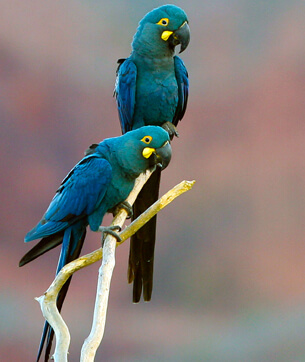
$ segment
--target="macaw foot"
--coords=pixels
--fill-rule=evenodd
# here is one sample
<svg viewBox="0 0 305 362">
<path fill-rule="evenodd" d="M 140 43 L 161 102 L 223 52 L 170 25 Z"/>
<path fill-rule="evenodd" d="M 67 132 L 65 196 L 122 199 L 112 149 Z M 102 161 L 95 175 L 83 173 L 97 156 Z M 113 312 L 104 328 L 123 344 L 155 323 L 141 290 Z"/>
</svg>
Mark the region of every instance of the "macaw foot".
<svg viewBox="0 0 305 362">
<path fill-rule="evenodd" d="M 127 214 L 127 219 L 130 219 L 133 215 L 133 211 L 132 207 L 129 202 L 125 201 L 123 201 L 113 208 L 111 211 L 114 217 L 115 217 L 122 208 L 127 211 L 128 216 Z"/>
<path fill-rule="evenodd" d="M 161 127 L 165 129 L 169 134 L 171 140 L 172 140 L 174 136 L 179 137 L 179 134 L 176 127 L 175 126 L 175 125 L 168 121 L 164 123 L 163 123 Z"/>
<path fill-rule="evenodd" d="M 106 227 L 100 226 L 98 230 L 98 231 L 102 233 L 102 246 L 103 248 L 106 237 L 106 234 L 110 234 L 111 235 L 117 239 L 117 242 L 121 242 L 122 241 L 120 236 L 114 231 L 116 230 L 121 231 L 121 227 L 117 225 L 113 225 L 113 226 Z"/>
</svg>

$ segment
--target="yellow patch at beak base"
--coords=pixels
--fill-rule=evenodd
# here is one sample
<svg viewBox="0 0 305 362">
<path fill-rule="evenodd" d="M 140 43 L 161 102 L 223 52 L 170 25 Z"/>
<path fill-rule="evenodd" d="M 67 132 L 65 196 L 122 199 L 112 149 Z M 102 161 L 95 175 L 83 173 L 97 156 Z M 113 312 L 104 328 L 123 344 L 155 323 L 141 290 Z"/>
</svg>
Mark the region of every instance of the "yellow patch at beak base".
<svg viewBox="0 0 305 362">
<path fill-rule="evenodd" d="M 143 149 L 142 153 L 143 157 L 148 158 L 156 151 L 154 150 L 156 149 L 147 147 Z"/>
<path fill-rule="evenodd" d="M 167 41 L 169 37 L 173 34 L 173 31 L 166 31 L 168 30 L 164 31 L 163 32 L 161 36 L 162 40 Z"/>
</svg>

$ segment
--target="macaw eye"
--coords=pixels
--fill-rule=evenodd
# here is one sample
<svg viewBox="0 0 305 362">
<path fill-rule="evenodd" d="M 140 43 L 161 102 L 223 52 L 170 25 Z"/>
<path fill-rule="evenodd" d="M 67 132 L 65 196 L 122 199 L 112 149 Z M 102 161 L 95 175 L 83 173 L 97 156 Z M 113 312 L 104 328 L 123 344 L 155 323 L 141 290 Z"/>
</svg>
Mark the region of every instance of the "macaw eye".
<svg viewBox="0 0 305 362">
<path fill-rule="evenodd" d="M 158 25 L 167 26 L 169 23 L 169 19 L 167 18 L 163 18 L 157 23 Z"/>
<path fill-rule="evenodd" d="M 141 141 L 147 144 L 148 144 L 152 141 L 152 137 L 150 136 L 146 136 L 142 138 Z"/>
</svg>

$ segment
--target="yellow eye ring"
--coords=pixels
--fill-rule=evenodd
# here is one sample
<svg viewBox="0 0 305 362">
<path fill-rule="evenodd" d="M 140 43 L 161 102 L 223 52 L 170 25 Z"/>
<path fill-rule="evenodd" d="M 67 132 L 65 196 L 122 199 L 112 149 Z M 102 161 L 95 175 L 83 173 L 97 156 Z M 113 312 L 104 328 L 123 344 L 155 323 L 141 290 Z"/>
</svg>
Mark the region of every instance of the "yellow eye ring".
<svg viewBox="0 0 305 362">
<path fill-rule="evenodd" d="M 169 19 L 167 18 L 164 18 L 160 19 L 161 20 L 157 23 L 158 25 L 167 26 L 169 23 Z"/>
<path fill-rule="evenodd" d="M 152 137 L 150 136 L 145 136 L 140 140 L 146 144 L 148 144 L 152 141 Z"/>
</svg>

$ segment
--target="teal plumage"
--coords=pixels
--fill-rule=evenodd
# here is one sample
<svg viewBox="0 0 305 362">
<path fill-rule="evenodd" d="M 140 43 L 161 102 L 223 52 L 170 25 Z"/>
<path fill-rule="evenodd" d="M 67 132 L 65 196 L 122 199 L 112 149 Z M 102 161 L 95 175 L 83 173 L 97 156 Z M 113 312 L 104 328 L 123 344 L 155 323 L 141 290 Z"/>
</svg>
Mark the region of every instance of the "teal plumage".
<svg viewBox="0 0 305 362">
<path fill-rule="evenodd" d="M 181 46 L 180 53 L 188 46 L 190 35 L 187 16 L 183 10 L 173 5 L 164 5 L 147 13 L 140 22 L 133 39 L 131 55 L 126 59 L 119 59 L 115 89 L 115 93 L 122 132 L 125 133 L 146 125 L 156 125 L 164 127 L 172 137 L 177 134 L 176 127 L 179 121 L 183 118 L 187 105 L 189 84 L 187 70 L 181 58 L 175 55 L 175 48 L 179 43 Z M 153 282 L 153 266 L 156 226 L 156 216 L 135 235 L 131 239 L 128 275 L 128 281 L 133 283 L 133 302 L 139 302 L 143 290 L 143 299 L 148 302 L 151 298 Z M 157 200 L 160 180 L 160 170 L 157 170 L 144 187 L 134 206 L 134 217 L 136 217 L 147 209 L 151 204 Z"/>
<path fill-rule="evenodd" d="M 182 51 L 187 47 L 189 40 L 189 29 L 187 16 L 183 10 L 173 5 L 166 5 L 149 12 L 140 22 L 132 43 L 132 51 L 129 58 L 119 60 L 115 90 L 122 130 L 123 133 L 127 132 L 145 125 L 161 125 L 169 121 L 176 126 L 183 117 L 187 102 L 189 84 L 187 71 L 181 58 L 174 55 L 175 46 L 181 43 Z M 166 42 L 161 37 L 164 31 L 173 32 Z M 162 19 L 169 19 L 168 26 L 157 24 Z"/>
</svg>

